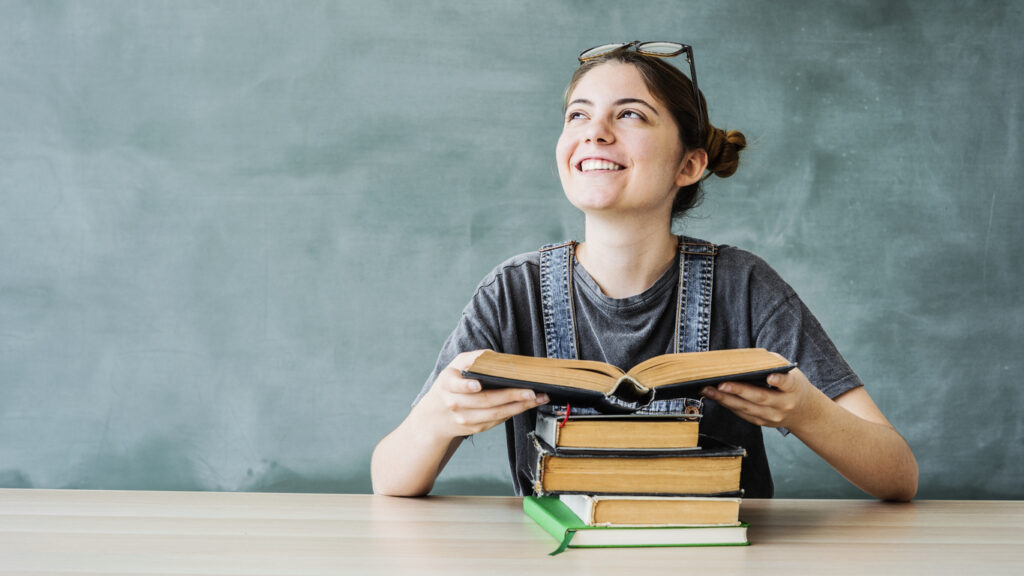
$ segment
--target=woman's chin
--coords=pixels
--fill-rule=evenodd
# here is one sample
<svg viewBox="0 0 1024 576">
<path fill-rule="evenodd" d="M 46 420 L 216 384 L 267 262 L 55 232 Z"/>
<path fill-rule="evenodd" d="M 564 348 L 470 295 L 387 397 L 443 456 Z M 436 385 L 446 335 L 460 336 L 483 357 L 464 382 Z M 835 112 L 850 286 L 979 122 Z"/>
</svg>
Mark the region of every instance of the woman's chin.
<svg viewBox="0 0 1024 576">
<path fill-rule="evenodd" d="M 621 203 L 621 197 L 617 194 L 602 192 L 581 192 L 583 193 L 566 194 L 566 197 L 573 206 L 585 213 L 614 211 Z"/>
</svg>

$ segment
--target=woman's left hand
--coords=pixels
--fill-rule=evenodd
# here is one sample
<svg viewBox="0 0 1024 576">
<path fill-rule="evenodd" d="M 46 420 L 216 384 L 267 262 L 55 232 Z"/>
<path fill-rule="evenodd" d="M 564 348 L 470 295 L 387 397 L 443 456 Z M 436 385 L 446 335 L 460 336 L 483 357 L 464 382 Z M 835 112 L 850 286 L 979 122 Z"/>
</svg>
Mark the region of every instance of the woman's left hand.
<svg viewBox="0 0 1024 576">
<path fill-rule="evenodd" d="M 768 379 L 771 388 L 736 382 L 721 383 L 717 388 L 705 387 L 702 393 L 745 420 L 760 426 L 787 428 L 849 480 L 866 492 L 878 498 L 905 501 L 913 498 L 917 490 L 918 472 L 917 463 L 908 445 L 877 407 L 863 387 L 852 388 L 832 400 L 812 384 L 798 368 L 786 374 L 771 375 Z"/>
<path fill-rule="evenodd" d="M 704 387 L 703 392 L 704 396 L 715 401 L 749 422 L 760 426 L 775 427 L 784 427 L 792 430 L 821 412 L 821 401 L 830 401 L 819 389 L 812 385 L 803 373 L 797 368 L 785 374 L 773 374 L 768 377 L 768 383 L 771 388 L 738 382 L 726 382 L 714 387 Z"/>
</svg>

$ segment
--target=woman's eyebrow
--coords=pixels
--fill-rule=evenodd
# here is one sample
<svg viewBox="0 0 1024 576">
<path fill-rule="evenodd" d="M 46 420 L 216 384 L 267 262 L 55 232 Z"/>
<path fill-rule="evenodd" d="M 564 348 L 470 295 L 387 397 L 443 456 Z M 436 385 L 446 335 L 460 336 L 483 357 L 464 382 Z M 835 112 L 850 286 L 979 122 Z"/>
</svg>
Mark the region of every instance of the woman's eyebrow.
<svg viewBox="0 0 1024 576">
<path fill-rule="evenodd" d="M 642 104 L 650 110 L 656 115 L 660 115 L 655 107 L 643 100 L 638 98 L 624 98 L 616 101 L 615 104 L 617 106 L 628 104 Z"/>
<path fill-rule="evenodd" d="M 619 106 L 629 104 L 640 104 L 646 107 L 656 115 L 660 115 L 656 108 L 644 100 L 637 98 L 624 98 L 617 100 L 613 103 L 615 106 Z M 588 106 L 594 106 L 593 102 L 589 100 L 581 98 L 577 98 L 568 103 L 567 107 L 578 104 Z"/>
</svg>

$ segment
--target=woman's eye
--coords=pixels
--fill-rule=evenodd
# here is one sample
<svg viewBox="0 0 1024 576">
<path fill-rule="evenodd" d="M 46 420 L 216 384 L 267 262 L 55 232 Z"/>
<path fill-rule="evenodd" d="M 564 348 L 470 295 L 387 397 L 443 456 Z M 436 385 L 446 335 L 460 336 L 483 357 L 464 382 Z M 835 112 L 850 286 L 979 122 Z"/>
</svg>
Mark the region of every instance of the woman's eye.
<svg viewBox="0 0 1024 576">
<path fill-rule="evenodd" d="M 576 120 L 581 119 L 585 117 L 582 112 L 569 112 L 566 117 L 566 121 L 569 122 Z"/>
<path fill-rule="evenodd" d="M 641 114 L 633 110 L 624 110 L 620 115 L 620 117 L 625 118 L 633 118 L 642 120 L 645 118 Z"/>
</svg>

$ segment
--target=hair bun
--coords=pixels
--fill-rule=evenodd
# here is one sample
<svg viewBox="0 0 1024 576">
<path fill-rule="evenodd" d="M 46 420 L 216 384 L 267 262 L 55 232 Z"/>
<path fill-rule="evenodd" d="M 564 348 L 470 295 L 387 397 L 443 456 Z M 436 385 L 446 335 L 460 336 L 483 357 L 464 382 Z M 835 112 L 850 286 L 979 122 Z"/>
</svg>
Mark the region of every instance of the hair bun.
<svg viewBox="0 0 1024 576">
<path fill-rule="evenodd" d="M 746 138 L 740 131 L 734 130 L 727 131 L 711 126 L 705 148 L 708 155 L 708 171 L 722 178 L 729 177 L 736 172 L 739 162 L 739 152 L 746 147 Z"/>
</svg>

